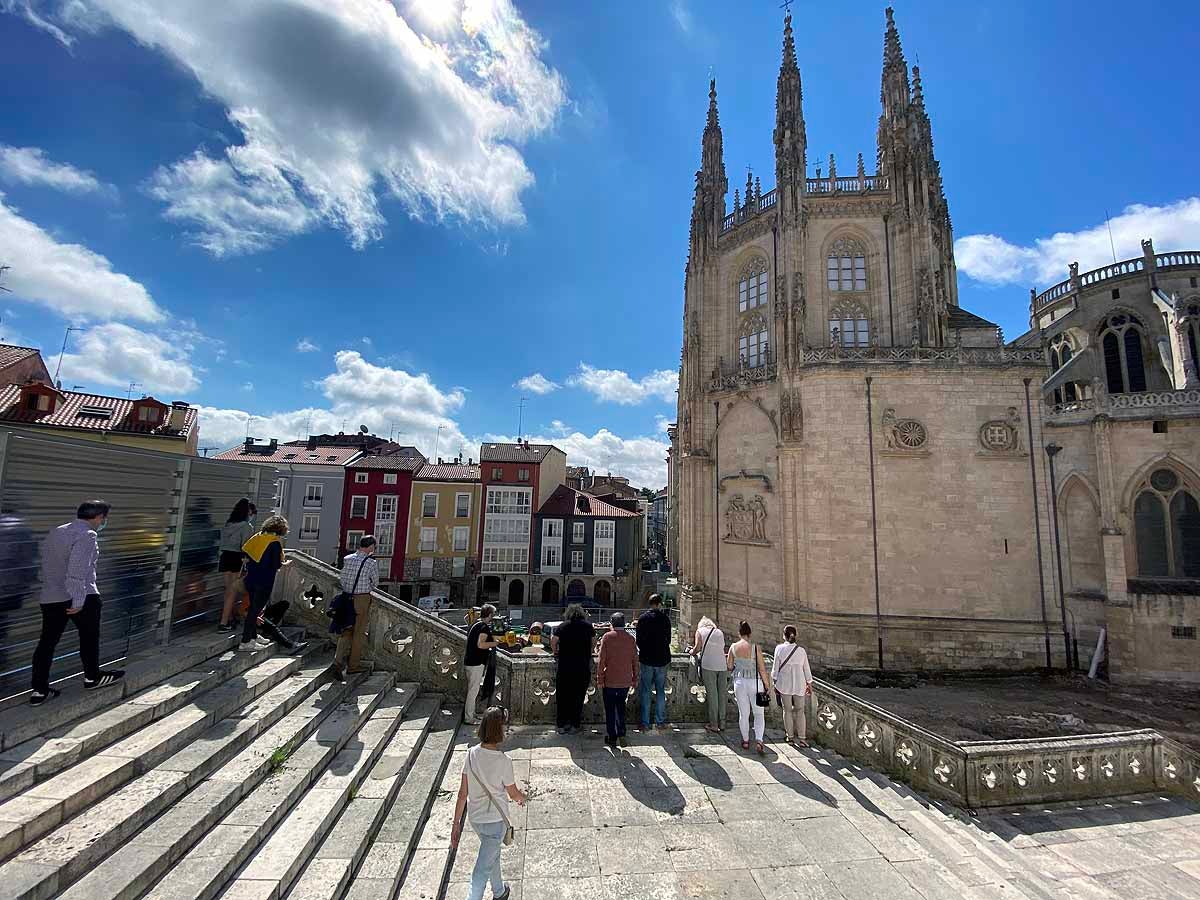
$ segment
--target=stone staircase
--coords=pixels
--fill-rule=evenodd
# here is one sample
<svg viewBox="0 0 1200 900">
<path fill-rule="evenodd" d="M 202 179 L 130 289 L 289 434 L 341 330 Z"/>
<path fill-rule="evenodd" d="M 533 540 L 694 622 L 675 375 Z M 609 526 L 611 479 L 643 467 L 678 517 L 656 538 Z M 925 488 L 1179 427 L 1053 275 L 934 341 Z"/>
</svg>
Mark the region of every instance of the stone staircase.
<svg viewBox="0 0 1200 900">
<path fill-rule="evenodd" d="M 423 825 L 453 752 L 461 710 L 389 673 L 358 675 L 341 684 L 327 678 L 328 654 L 314 651 L 296 657 L 230 650 L 232 639 L 205 636 L 164 650 L 140 669 L 131 664 L 128 682 L 96 697 L 71 686 L 43 707 L 13 706 L 0 713 L 0 895 L 4 897 L 133 900 L 137 898 L 335 898 L 346 896 L 388 896 L 401 885 L 419 848 Z"/>
</svg>

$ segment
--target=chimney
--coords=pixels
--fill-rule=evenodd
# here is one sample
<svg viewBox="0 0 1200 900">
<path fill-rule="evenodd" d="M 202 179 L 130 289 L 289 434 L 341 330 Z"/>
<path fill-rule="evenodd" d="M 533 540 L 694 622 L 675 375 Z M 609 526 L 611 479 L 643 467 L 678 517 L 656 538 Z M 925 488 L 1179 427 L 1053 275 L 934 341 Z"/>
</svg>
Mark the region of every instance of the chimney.
<svg viewBox="0 0 1200 900">
<path fill-rule="evenodd" d="M 309 435 L 306 446 L 307 450 L 312 451 L 316 449 L 317 445 L 317 437 L 314 435 Z"/>
<path fill-rule="evenodd" d="M 269 453 L 273 455 L 273 454 L 277 452 L 278 446 L 278 439 L 271 439 L 269 446 Z"/>
<path fill-rule="evenodd" d="M 254 443 L 254 439 L 249 436 L 245 438 L 244 444 L 244 448 L 243 452 L 248 453 L 252 452 Z"/>
<path fill-rule="evenodd" d="M 182 431 L 185 425 L 187 413 L 189 409 L 188 403 L 181 401 L 176 401 L 172 403 L 169 414 L 168 427 L 172 430 L 178 432 Z"/>
</svg>

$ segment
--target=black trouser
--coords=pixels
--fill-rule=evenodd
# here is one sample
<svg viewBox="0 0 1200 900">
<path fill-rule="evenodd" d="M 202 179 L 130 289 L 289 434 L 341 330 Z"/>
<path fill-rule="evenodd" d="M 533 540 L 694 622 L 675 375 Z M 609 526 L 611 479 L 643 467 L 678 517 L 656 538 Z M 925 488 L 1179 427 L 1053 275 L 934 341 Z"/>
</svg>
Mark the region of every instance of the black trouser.
<svg viewBox="0 0 1200 900">
<path fill-rule="evenodd" d="M 99 637 L 102 601 L 99 595 L 88 595 L 79 612 L 69 615 L 70 602 L 41 604 L 42 624 L 40 636 L 32 661 L 32 690 L 45 695 L 49 689 L 49 677 L 56 647 L 69 621 L 73 624 L 79 635 L 79 655 L 87 681 L 96 681 L 100 676 L 99 653 Z"/>
<path fill-rule="evenodd" d="M 605 709 L 607 737 L 611 740 L 626 737 L 626 705 L 629 688 L 607 688 L 603 689 L 603 700 Z"/>
<path fill-rule="evenodd" d="M 258 617 L 263 613 L 270 600 L 272 592 L 272 587 L 251 589 L 249 608 L 243 624 L 242 643 L 255 640 L 257 636 Z"/>
<path fill-rule="evenodd" d="M 581 727 L 582 709 L 584 697 L 591 680 L 590 669 L 586 667 L 578 668 L 564 667 L 560 664 L 557 671 L 556 682 L 556 718 L 558 727 Z"/>
</svg>

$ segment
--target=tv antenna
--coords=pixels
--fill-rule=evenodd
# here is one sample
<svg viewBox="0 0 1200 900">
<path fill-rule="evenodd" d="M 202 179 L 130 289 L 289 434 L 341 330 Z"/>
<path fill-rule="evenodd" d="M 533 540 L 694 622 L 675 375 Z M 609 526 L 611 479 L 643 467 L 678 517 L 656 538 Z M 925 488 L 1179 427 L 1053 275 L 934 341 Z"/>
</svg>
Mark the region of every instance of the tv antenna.
<svg viewBox="0 0 1200 900">
<path fill-rule="evenodd" d="M 64 338 L 54 378 L 54 384 L 58 386 L 63 358 L 70 334 L 74 331 L 80 331 L 85 330 L 81 327 L 77 326 L 68 326 L 65 331 Z M 2 274 L 3 269 L 0 267 L 0 274 Z"/>
<path fill-rule="evenodd" d="M 12 266 L 4 265 L 0 265 L 0 279 L 3 279 L 4 273 L 10 270 Z M 11 290 L 7 288 L 0 284 L 0 292 L 11 292 Z"/>
<path fill-rule="evenodd" d="M 523 434 L 523 410 L 527 398 L 521 397 L 519 401 L 519 415 L 518 438 L 519 443 Z"/>
<path fill-rule="evenodd" d="M 135 388 L 138 388 L 144 386 L 140 383 L 130 381 L 127 391 L 127 400 L 130 399 Z"/>
</svg>

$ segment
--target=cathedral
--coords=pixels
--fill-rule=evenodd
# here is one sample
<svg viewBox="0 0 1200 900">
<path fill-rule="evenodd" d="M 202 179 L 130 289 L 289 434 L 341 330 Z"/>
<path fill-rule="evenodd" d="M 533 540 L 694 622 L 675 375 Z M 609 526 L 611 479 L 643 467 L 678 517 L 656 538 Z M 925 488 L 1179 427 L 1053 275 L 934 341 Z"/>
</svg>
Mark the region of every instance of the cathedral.
<svg viewBox="0 0 1200 900">
<path fill-rule="evenodd" d="M 1030 333 L 1006 344 L 998 326 L 959 307 L 952 230 L 919 69 L 907 64 L 891 9 L 887 9 L 876 159 L 841 171 L 832 156 L 810 177 L 802 89 L 790 18 L 785 19 L 774 128 L 775 184 L 768 191 L 752 176 L 729 197 L 715 81 L 711 86 L 690 225 L 678 407 L 670 454 L 673 545 L 684 622 L 709 614 L 728 632 L 748 619 L 760 644 L 773 644 L 784 624 L 796 624 L 817 667 L 903 670 L 1016 670 L 1065 665 L 1105 627 L 1104 598 L 1136 570 L 1136 562 L 1106 576 L 1106 556 L 1138 554 L 1132 526 L 1106 520 L 1097 499 L 1093 519 L 1060 516 L 1046 446 L 1064 442 L 1077 471 L 1065 487 L 1086 493 L 1098 461 L 1087 440 L 1063 437 L 1109 411 L 1095 409 L 1089 364 L 1103 373 L 1104 338 L 1063 375 L 1067 326 L 1053 319 L 1071 305 L 1064 289 L 1035 309 Z M 1186 364 L 1161 363 L 1147 332 L 1145 366 L 1163 370 L 1159 390 L 1185 389 Z M 1196 456 L 1193 410 L 1173 409 L 1177 459 Z M 1059 575 L 1081 528 L 1083 585 Z M 1142 317 L 1150 329 L 1164 327 L 1147 298 Z M 1193 467 L 1173 466 L 1180 486 L 1195 484 Z M 1171 346 L 1180 351 L 1183 330 L 1167 327 Z M 1055 425 L 1046 416 L 1056 397 L 1062 409 Z M 1147 383 L 1127 383 L 1125 390 L 1147 392 Z M 1178 271 L 1200 272 L 1200 257 Z M 1195 597 L 1182 617 L 1196 619 Z"/>
</svg>

